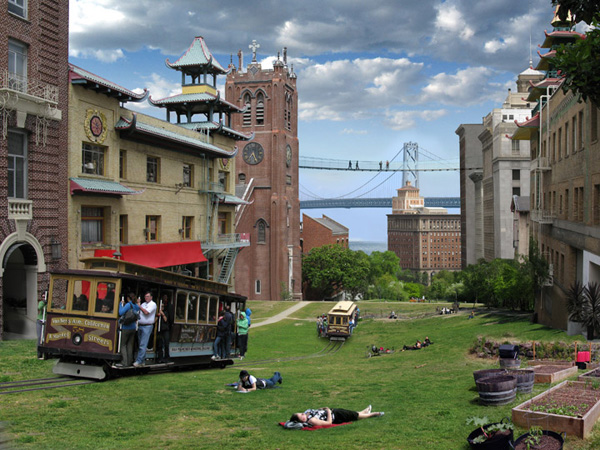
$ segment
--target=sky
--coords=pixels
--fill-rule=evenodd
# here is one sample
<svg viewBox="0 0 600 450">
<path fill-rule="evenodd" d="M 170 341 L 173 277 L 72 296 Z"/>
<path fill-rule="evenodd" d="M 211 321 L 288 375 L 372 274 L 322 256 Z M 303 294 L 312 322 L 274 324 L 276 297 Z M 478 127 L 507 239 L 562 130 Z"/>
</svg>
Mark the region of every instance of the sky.
<svg viewBox="0 0 600 450">
<path fill-rule="evenodd" d="M 370 2 L 351 0 L 201 0 L 138 0 L 130 3 L 119 0 L 70 0 L 70 62 L 131 90 L 148 89 L 155 100 L 181 92 L 181 75 L 164 64 L 167 58 L 172 62 L 184 53 L 195 36 L 203 36 L 211 52 L 225 68 L 231 60 L 238 65 L 237 51 L 244 51 L 244 66 L 251 62 L 250 43 L 258 41 L 257 60 L 267 69 L 285 46 L 289 62 L 297 75 L 300 156 L 366 162 L 392 160 L 407 142 L 417 142 L 423 154 L 431 154 L 458 167 L 459 142 L 455 130 L 463 123 L 479 123 L 494 108 L 501 107 L 509 88 L 516 89 L 516 76 L 528 67 L 532 56 L 534 68 L 539 60 L 538 51 L 546 30 L 550 31 L 553 8 L 550 0 L 374 0 Z M 350 228 L 350 241 L 387 241 L 387 208 L 302 210 L 311 217 L 327 216 Z M 370 172 L 337 172 L 300 169 L 300 199 L 343 197 L 374 178 Z M 446 172 L 420 172 L 419 183 L 422 196 L 460 196 L 458 171 Z M 377 197 L 392 197 L 403 182 L 398 176 L 375 192 Z M 164 119 L 164 110 L 134 103 L 126 106 Z M 375 180 L 350 198 L 374 187 Z"/>
</svg>

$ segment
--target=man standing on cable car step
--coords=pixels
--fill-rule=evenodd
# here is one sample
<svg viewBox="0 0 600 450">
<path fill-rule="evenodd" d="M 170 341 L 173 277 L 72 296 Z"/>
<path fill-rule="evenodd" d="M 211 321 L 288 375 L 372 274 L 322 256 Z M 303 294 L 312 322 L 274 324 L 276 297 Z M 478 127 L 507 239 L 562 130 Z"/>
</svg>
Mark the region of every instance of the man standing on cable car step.
<svg viewBox="0 0 600 450">
<path fill-rule="evenodd" d="M 138 322 L 138 332 L 139 348 L 137 358 L 133 365 L 135 367 L 144 365 L 146 352 L 148 343 L 155 320 L 156 308 L 157 310 L 156 304 L 153 300 L 151 292 L 146 292 L 144 298 L 145 302 L 143 305 L 138 297 L 137 302 L 140 308 L 140 318 Z"/>
</svg>

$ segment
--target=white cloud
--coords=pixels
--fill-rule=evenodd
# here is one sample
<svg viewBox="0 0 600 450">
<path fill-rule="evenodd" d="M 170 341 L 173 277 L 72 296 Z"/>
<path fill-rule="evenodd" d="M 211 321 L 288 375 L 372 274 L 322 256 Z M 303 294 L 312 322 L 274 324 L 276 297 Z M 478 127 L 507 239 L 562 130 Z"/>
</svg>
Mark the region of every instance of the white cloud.
<svg viewBox="0 0 600 450">
<path fill-rule="evenodd" d="M 457 7 L 449 2 L 440 4 L 437 8 L 437 11 L 435 25 L 440 29 L 459 37 L 463 40 L 471 39 L 475 33 L 473 29 L 467 24 L 464 16 L 457 8 Z"/>
<path fill-rule="evenodd" d="M 448 114 L 446 110 L 442 109 L 440 110 L 422 110 L 402 111 L 388 112 L 384 121 L 385 125 L 394 130 L 405 130 L 417 127 L 418 121 L 426 121 L 428 122 L 436 120 Z"/>
<path fill-rule="evenodd" d="M 363 135 L 369 134 L 367 130 L 358 130 L 346 128 L 345 128 L 340 132 L 343 134 Z"/>
</svg>

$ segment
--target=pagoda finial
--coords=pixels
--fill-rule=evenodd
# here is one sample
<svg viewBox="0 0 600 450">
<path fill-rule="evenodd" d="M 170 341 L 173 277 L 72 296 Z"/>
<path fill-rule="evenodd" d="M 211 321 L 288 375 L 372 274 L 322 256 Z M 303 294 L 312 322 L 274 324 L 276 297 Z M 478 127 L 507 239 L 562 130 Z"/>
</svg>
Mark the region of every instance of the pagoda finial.
<svg viewBox="0 0 600 450">
<path fill-rule="evenodd" d="M 283 50 L 283 61 L 285 66 L 287 66 L 287 47 L 284 47 Z"/>
<path fill-rule="evenodd" d="M 256 51 L 259 47 L 260 49 L 260 44 L 258 44 L 256 40 L 252 40 L 252 44 L 249 45 L 249 47 L 252 51 L 252 63 L 256 63 L 257 62 L 256 57 Z"/>
<path fill-rule="evenodd" d="M 238 70 L 241 71 L 242 71 L 243 65 L 243 53 L 241 49 L 239 49 L 237 54 L 239 62 Z"/>
</svg>

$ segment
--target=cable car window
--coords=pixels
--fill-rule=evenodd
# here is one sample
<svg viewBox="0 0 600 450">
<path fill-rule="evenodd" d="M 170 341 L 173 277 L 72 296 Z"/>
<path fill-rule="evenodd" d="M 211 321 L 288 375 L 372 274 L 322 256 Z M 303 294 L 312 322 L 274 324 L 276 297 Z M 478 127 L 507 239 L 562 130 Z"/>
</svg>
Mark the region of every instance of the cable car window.
<svg viewBox="0 0 600 450">
<path fill-rule="evenodd" d="M 202 323 L 207 323 L 208 311 L 208 298 L 204 296 L 200 296 L 199 315 L 199 322 Z"/>
<path fill-rule="evenodd" d="M 96 299 L 95 312 L 110 314 L 112 314 L 114 310 L 115 296 L 115 290 L 116 286 L 115 283 L 99 281 L 97 284 L 96 293 Z"/>
<path fill-rule="evenodd" d="M 68 287 L 69 289 L 69 281 L 66 279 L 58 278 L 54 278 L 52 286 L 52 295 L 49 302 L 48 309 L 53 310 L 66 310 Z"/>
<path fill-rule="evenodd" d="M 196 323 L 197 321 L 198 301 L 198 297 L 196 294 L 190 293 L 188 295 L 188 301 L 187 306 L 188 304 L 187 321 L 189 323 Z"/>
<path fill-rule="evenodd" d="M 217 310 L 218 298 L 216 297 L 212 297 L 210 298 L 209 307 L 209 323 L 216 323 L 217 319 Z"/>
<path fill-rule="evenodd" d="M 84 280 L 74 280 L 73 285 L 73 300 L 72 311 L 88 311 L 90 291 L 90 281 Z"/>
<path fill-rule="evenodd" d="M 180 321 L 185 321 L 187 294 L 186 292 L 179 291 L 177 294 L 177 299 L 175 311 L 175 320 Z"/>
</svg>

